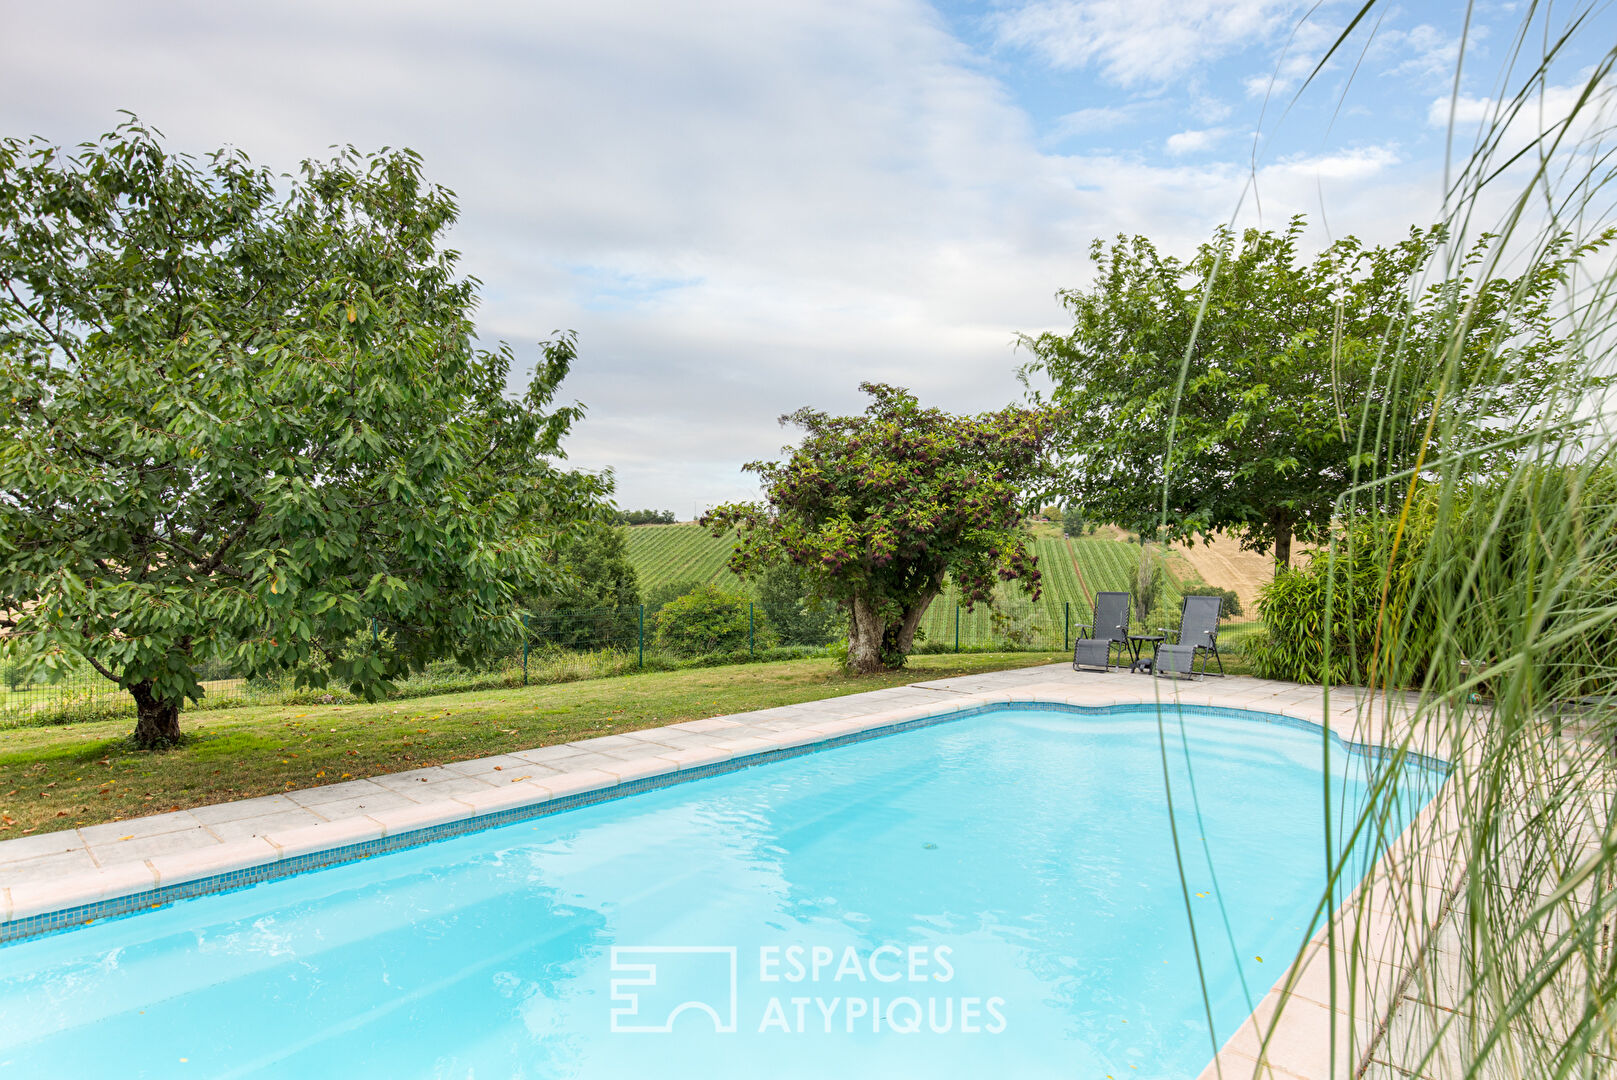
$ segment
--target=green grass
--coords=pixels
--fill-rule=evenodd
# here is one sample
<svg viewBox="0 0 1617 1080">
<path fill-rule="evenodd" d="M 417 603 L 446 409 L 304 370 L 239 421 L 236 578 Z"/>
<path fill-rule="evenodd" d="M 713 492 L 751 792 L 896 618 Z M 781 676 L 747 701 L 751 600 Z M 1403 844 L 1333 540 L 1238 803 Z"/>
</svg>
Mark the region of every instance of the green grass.
<svg viewBox="0 0 1617 1080">
<path fill-rule="evenodd" d="M 737 588 L 740 582 L 725 566 L 732 548 L 730 541 L 713 537 L 702 527 L 692 523 L 623 527 L 628 559 L 634 565 L 642 594 L 662 585 L 689 581 L 718 582 Z"/>
<path fill-rule="evenodd" d="M 922 655 L 905 671 L 865 677 L 847 676 L 824 658 L 668 672 L 365 704 L 254 706 L 183 714 L 186 742 L 169 751 L 137 751 L 130 745 L 128 719 L 0 731 L 0 839 L 314 786 L 676 722 L 851 694 L 934 678 L 1034 665 L 1060 659 L 1048 653 Z"/>
</svg>

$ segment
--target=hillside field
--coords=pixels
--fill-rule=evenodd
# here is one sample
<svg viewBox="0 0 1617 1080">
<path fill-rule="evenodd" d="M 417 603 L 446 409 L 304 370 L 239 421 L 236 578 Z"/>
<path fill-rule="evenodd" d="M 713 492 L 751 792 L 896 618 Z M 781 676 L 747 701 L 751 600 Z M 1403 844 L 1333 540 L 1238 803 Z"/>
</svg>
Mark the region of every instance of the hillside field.
<svg viewBox="0 0 1617 1080">
<path fill-rule="evenodd" d="M 1063 538 L 1059 528 L 1041 522 L 1035 525 L 1036 551 L 1043 576 L 1043 595 L 1035 605 L 1016 589 L 1008 593 L 1003 607 L 1010 615 L 1012 628 L 1044 642 L 1062 643 L 1067 618 L 1074 623 L 1087 622 L 1093 610 L 1093 596 L 1096 591 L 1127 590 L 1138 566 L 1139 548 L 1118 536 Z M 725 565 L 732 546 L 728 540 L 716 539 L 695 523 L 624 527 L 628 555 L 637 572 L 642 595 L 662 584 L 686 581 L 712 582 L 743 591 L 749 590 Z M 922 625 L 928 641 L 954 642 L 957 598 L 952 589 L 932 605 Z M 990 615 L 981 607 L 974 613 L 959 613 L 961 646 L 987 643 L 995 633 Z M 1165 585 L 1167 606 L 1178 606 L 1181 584 L 1195 582 L 1198 576 L 1187 561 L 1170 555 Z"/>
</svg>

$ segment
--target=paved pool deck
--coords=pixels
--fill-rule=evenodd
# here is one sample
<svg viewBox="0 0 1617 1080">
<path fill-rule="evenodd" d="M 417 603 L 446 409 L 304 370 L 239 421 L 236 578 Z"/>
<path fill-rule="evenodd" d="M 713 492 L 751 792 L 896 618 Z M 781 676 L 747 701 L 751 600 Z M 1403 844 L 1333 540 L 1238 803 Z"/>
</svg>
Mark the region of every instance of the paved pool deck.
<svg viewBox="0 0 1617 1080">
<path fill-rule="evenodd" d="M 1381 746 L 1407 733 L 1412 699 L 1338 688 L 1327 698 L 1318 687 L 1238 677 L 1173 681 L 1120 672 L 1080 673 L 1058 664 L 932 681 L 746 713 L 727 715 L 245 800 L 0 842 L 0 941 L 176 899 L 190 885 L 211 892 L 348 857 L 361 857 L 373 843 L 406 843 L 460 825 L 472 828 L 601 793 L 628 792 L 720 768 L 985 705 L 1032 701 L 1092 707 L 1160 702 L 1223 707 L 1278 714 L 1328 727 L 1347 742 Z M 1323 929 L 1208 1066 L 1203 1078 L 1263 1075 L 1296 1080 L 1352 1075 L 1387 1029 L 1391 1008 L 1409 977 L 1402 965 L 1409 935 L 1428 935 L 1448 909 L 1450 880 L 1432 880 L 1397 889 L 1401 870 L 1377 874 L 1367 903 L 1344 903 L 1336 923 L 1374 949 L 1353 948 L 1352 962 Z M 1351 981 L 1358 1004 L 1348 1013 L 1343 991 L 1342 979 Z M 1428 873 L 1416 852 L 1406 851 L 1408 865 Z M 1425 813 L 1445 813 L 1441 796 Z"/>
</svg>

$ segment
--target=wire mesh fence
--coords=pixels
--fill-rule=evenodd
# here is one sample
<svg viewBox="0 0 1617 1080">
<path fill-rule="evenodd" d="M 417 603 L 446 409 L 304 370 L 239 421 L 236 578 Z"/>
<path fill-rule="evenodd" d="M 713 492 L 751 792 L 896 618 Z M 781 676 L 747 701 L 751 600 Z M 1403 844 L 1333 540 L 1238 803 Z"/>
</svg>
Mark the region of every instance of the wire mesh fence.
<svg viewBox="0 0 1617 1080">
<path fill-rule="evenodd" d="M 844 638 L 838 619 L 810 628 L 759 603 L 748 603 L 726 627 L 693 645 L 687 634 L 671 645 L 667 619 L 644 606 L 532 613 L 524 618 L 507 647 L 472 667 L 447 659 L 432 662 L 394 685 L 391 696 L 407 697 L 464 690 L 491 689 L 723 663 L 836 655 Z M 1010 599 L 968 608 L 954 603 L 934 602 L 917 635 L 914 652 L 922 654 L 961 652 L 1069 652 L 1092 613 L 1071 601 Z M 0 717 L 15 721 L 33 716 L 92 717 L 133 707 L 127 691 L 83 662 L 49 679 L 16 663 L 0 664 Z M 313 669 L 255 673 L 234 671 L 217 660 L 203 663 L 197 673 L 207 706 L 337 701 L 351 696 L 343 686 L 320 686 Z M 1220 645 L 1231 653 L 1258 624 L 1226 622 Z"/>
</svg>

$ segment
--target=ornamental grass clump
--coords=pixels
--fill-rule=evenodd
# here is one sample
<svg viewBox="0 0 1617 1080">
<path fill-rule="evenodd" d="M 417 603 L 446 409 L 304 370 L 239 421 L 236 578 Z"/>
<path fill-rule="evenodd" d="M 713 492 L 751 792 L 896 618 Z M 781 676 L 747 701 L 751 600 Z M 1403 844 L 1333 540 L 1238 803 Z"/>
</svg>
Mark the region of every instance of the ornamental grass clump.
<svg viewBox="0 0 1617 1080">
<path fill-rule="evenodd" d="M 1317 1076 L 1591 1078 L 1617 1076 L 1617 429 L 1611 378 L 1617 368 L 1609 146 L 1616 54 L 1580 7 L 1566 16 L 1536 5 L 1525 10 L 1521 33 L 1502 45 L 1501 95 L 1450 113 L 1454 164 L 1445 179 L 1441 244 L 1410 297 L 1410 314 L 1390 321 L 1367 355 L 1342 357 L 1366 383 L 1339 412 L 1349 443 L 1342 486 L 1329 507 L 1328 545 L 1265 589 L 1260 608 L 1267 631 L 1248 651 L 1263 674 L 1322 684 L 1327 703 L 1348 702 L 1357 720 L 1336 723 L 1340 738 L 1371 739 L 1372 797 L 1360 808 L 1328 803 L 1326 849 L 1357 839 L 1362 855 L 1334 859 L 1315 912 L 1330 928 L 1310 986 L 1283 978 L 1258 1020 L 1257 1056 L 1278 1061 L 1296 1050 L 1299 1030 L 1316 1043 Z M 1228 948 L 1219 920 L 1186 906 L 1199 949 Z M 1520 376 L 1523 343 L 1531 345 L 1532 393 L 1500 395 L 1487 388 Z M 1225 1055 L 1223 1077 L 1279 1075 L 1252 1056 Z M 1442 759 L 1438 792 L 1415 784 L 1414 754 Z M 1326 55 L 1344 59 L 1352 34 L 1370 32 L 1373 0 Z M 1317 745 L 1327 774 L 1346 749 L 1324 732 Z M 1171 509 L 1175 479 L 1158 473 L 1158 506 Z M 1180 848 L 1187 882 L 1209 853 Z M 1594 45 L 1593 62 L 1565 60 L 1576 45 Z M 1536 329 L 1527 336 L 1504 331 L 1522 316 Z M 1255 1004 L 1269 987 L 1248 987 Z"/>
</svg>

